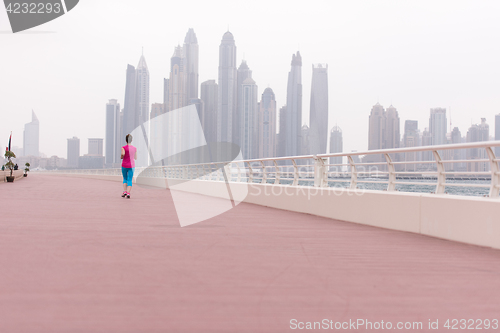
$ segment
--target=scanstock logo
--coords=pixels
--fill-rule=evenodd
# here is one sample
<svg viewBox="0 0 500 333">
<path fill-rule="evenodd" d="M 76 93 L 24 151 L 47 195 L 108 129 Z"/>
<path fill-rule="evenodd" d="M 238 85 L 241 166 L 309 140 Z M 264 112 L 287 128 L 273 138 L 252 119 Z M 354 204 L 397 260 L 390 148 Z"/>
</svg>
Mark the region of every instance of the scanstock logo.
<svg viewBox="0 0 500 333">
<path fill-rule="evenodd" d="M 38 26 L 55 19 L 65 14 L 75 7 L 78 4 L 79 0 L 4 0 L 5 6 L 13 33 L 23 31 Z"/>
<path fill-rule="evenodd" d="M 136 173 L 135 177 L 136 185 L 151 189 L 169 189 L 181 228 L 190 225 L 210 219 L 232 209 L 246 198 L 249 191 L 246 176 L 240 176 L 240 182 L 231 182 L 233 176 L 237 170 L 244 170 L 245 167 L 239 145 L 228 142 L 207 142 L 201 124 L 196 105 L 190 105 L 185 107 L 164 113 L 139 125 L 130 133 L 133 137 L 133 145 L 137 148 Z M 168 168 L 173 171 L 172 177 L 168 177 L 163 171 Z M 147 203 L 143 210 L 146 217 L 148 208 Z"/>
</svg>

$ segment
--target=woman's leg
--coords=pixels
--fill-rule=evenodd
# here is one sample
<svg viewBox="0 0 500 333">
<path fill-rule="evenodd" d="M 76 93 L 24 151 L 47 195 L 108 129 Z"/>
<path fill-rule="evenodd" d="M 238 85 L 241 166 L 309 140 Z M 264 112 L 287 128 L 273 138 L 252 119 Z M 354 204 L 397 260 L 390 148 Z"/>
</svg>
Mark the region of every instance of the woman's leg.
<svg viewBox="0 0 500 333">
<path fill-rule="evenodd" d="M 123 184 L 123 190 L 126 191 L 127 191 L 127 169 L 123 167 L 122 168 Z"/>
<path fill-rule="evenodd" d="M 130 193 L 131 193 L 132 185 L 133 176 L 134 172 L 134 168 L 130 168 L 129 170 L 128 168 L 128 172 L 127 187 L 127 192 Z"/>
</svg>

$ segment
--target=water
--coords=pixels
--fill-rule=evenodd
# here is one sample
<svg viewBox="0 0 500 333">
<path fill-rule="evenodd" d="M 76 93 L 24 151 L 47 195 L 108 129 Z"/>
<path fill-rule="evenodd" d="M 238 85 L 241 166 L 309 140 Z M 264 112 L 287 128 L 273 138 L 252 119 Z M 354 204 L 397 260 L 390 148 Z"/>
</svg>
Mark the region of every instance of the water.
<svg viewBox="0 0 500 333">
<path fill-rule="evenodd" d="M 396 190 L 400 192 L 427 193 L 434 193 L 436 189 L 437 178 L 417 179 L 399 179 L 398 177 L 397 182 L 426 183 L 432 183 L 432 185 L 396 184 Z M 479 197 L 488 196 L 489 192 L 489 188 L 479 187 L 455 186 L 445 186 L 445 192 L 451 195 L 474 196 Z M 375 190 L 383 191 L 387 189 L 387 178 L 384 184 L 384 179 L 366 178 L 359 178 L 358 181 L 377 181 L 380 183 L 358 183 L 357 185 L 358 189 Z M 445 183 L 456 184 L 479 185 L 490 185 L 490 179 L 470 179 L 466 180 L 460 179 L 454 179 L 448 178 Z M 344 179 L 338 179 L 340 182 L 330 180 L 327 185 L 330 187 L 348 188 L 350 185 L 350 178 L 346 178 Z M 299 182 L 299 186 L 313 186 L 314 182 L 313 179 L 307 180 L 301 179 Z M 293 180 L 285 180 L 281 179 L 280 184 L 290 185 Z M 274 183 L 274 179 L 268 179 L 267 183 L 271 184 Z M 254 183 L 260 183 L 262 179 L 254 179 Z"/>
</svg>

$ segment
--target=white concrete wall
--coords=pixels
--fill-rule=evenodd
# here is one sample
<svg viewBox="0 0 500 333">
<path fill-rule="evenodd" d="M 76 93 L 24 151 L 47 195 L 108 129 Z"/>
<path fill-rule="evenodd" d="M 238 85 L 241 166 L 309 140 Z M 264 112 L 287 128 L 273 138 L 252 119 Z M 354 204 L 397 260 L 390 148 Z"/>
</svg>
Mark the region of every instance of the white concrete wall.
<svg viewBox="0 0 500 333">
<path fill-rule="evenodd" d="M 444 239 L 500 249 L 500 199 L 414 193 L 337 189 L 282 185 L 235 183 L 230 183 L 231 191 L 238 194 L 248 192 L 243 201 L 249 203 L 356 223 L 396 230 L 417 233 Z M 183 182 L 176 180 L 152 179 L 146 182 L 148 186 L 168 187 L 167 183 L 178 190 L 221 198 L 228 198 L 227 184 L 220 182 L 197 180 Z M 117 176 L 71 175 L 78 176 L 121 181 L 121 177 Z"/>
</svg>

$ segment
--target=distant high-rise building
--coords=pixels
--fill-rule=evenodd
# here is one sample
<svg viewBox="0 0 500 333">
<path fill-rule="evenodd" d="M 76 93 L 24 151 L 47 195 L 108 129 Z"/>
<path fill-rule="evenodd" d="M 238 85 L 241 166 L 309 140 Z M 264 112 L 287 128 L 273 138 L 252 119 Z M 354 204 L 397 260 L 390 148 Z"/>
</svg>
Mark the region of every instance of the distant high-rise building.
<svg viewBox="0 0 500 333">
<path fill-rule="evenodd" d="M 286 137 L 286 128 L 287 124 L 286 119 L 287 113 L 287 109 L 286 105 L 282 107 L 281 107 L 279 111 L 279 133 L 277 137 L 277 156 L 281 157 L 285 156 L 286 149 L 286 145 L 285 141 Z"/>
<path fill-rule="evenodd" d="M 500 114 L 499 114 L 495 116 L 495 140 L 500 140 Z M 500 147 L 496 147 L 495 150 L 495 155 L 498 157 L 496 158 L 500 158 Z"/>
<path fill-rule="evenodd" d="M 385 149 L 386 129 L 386 115 L 383 106 L 378 103 L 372 107 L 371 113 L 369 117 L 369 135 L 368 150 L 374 150 Z"/>
<path fill-rule="evenodd" d="M 127 65 L 126 84 L 124 106 L 122 119 L 122 135 L 130 134 L 134 129 L 149 121 L 149 73 L 145 58 L 142 54 L 137 67 L 137 69 L 131 65 Z M 147 154 L 143 154 L 141 158 L 136 163 L 137 166 L 147 166 Z M 144 128 L 147 136 L 149 136 L 149 128 Z"/>
<path fill-rule="evenodd" d="M 446 144 L 447 123 L 446 110 L 445 108 L 431 108 L 430 111 L 429 127 L 429 131 L 431 136 L 431 145 L 442 145 Z"/>
<path fill-rule="evenodd" d="M 428 146 L 432 145 L 432 136 L 428 128 L 425 128 L 423 132 L 422 131 L 421 144 L 423 146 Z M 421 160 L 426 161 L 435 160 L 431 151 L 423 151 L 425 152 L 421 152 Z"/>
<path fill-rule="evenodd" d="M 284 154 L 287 156 L 298 156 L 302 151 L 301 143 L 303 143 L 302 137 L 302 94 L 301 71 L 302 61 L 300 51 L 293 55 L 292 54 L 291 69 L 288 75 L 286 115 L 285 117 L 286 125 L 284 129 L 284 139 L 285 149 Z M 282 135 L 280 127 L 280 136 Z"/>
<path fill-rule="evenodd" d="M 203 120 L 202 125 L 205 136 L 207 143 L 213 142 L 217 142 L 217 118 L 218 96 L 218 86 L 215 80 L 209 80 L 201 83 L 201 98 L 204 104 L 203 116 Z"/>
<path fill-rule="evenodd" d="M 420 145 L 420 134 L 418 128 L 418 121 L 414 120 L 405 120 L 405 130 L 403 139 L 403 143 L 404 147 L 416 147 Z M 409 162 L 414 161 L 419 161 L 419 155 L 415 152 L 406 152 L 404 156 L 405 161 Z M 407 171 L 415 171 L 416 165 L 414 164 L 405 164 L 404 166 Z"/>
<path fill-rule="evenodd" d="M 169 111 L 169 79 L 165 78 L 164 79 L 164 83 L 163 96 L 163 100 L 164 110 L 165 112 Z"/>
<path fill-rule="evenodd" d="M 397 110 L 392 105 L 385 110 L 378 102 L 372 108 L 369 118 L 369 140 L 368 144 L 369 150 L 377 150 L 384 149 L 399 148 L 400 144 L 400 121 Z M 374 162 L 385 161 L 382 155 L 368 155 L 364 158 L 366 162 Z M 401 157 L 397 154 L 394 159 L 398 160 Z"/>
<path fill-rule="evenodd" d="M 467 133 L 466 142 L 476 142 L 489 141 L 489 126 L 486 122 L 486 118 L 481 118 L 481 124 L 476 124 L 471 126 Z M 474 148 L 470 149 L 467 149 L 466 156 L 468 160 L 479 159 L 487 159 L 488 157 L 484 148 Z M 487 171 L 489 170 L 487 162 L 469 162 L 467 168 L 468 171 Z"/>
<path fill-rule="evenodd" d="M 74 138 L 67 139 L 67 167 L 72 168 L 78 168 L 78 164 L 80 155 L 80 139 L 76 137 L 72 137 Z"/>
<path fill-rule="evenodd" d="M 258 131 L 257 122 L 257 86 L 255 82 L 250 76 L 244 80 L 241 86 L 239 99 L 241 108 L 241 113 L 239 114 L 240 122 L 240 126 L 239 130 L 240 136 L 239 144 L 241 148 L 242 154 L 244 159 L 252 159 L 257 158 L 258 152 L 258 140 L 257 135 Z"/>
<path fill-rule="evenodd" d="M 163 150 L 163 146 L 164 142 L 167 138 L 167 133 L 164 133 L 163 128 L 164 123 L 154 120 L 154 119 L 159 116 L 165 113 L 165 109 L 164 104 L 160 103 L 154 103 L 151 105 L 150 118 L 151 122 L 150 123 L 150 132 L 149 141 L 151 149 L 156 153 L 158 159 L 162 157 L 158 155 L 163 155 L 164 151 Z"/>
<path fill-rule="evenodd" d="M 327 71 L 328 65 L 323 65 L 319 64 L 315 68 L 314 64 L 313 66 L 310 106 L 310 129 L 309 133 L 310 139 L 310 149 L 309 153 L 314 155 L 321 154 L 325 154 L 327 151 L 328 129 L 328 82 Z"/>
<path fill-rule="evenodd" d="M 458 144 L 462 143 L 462 136 L 460 131 L 458 127 L 454 127 L 451 133 L 451 143 L 454 144 Z"/>
<path fill-rule="evenodd" d="M 403 139 L 403 143 L 404 147 L 415 147 L 420 145 L 419 140 L 419 138 L 418 121 L 414 120 L 406 120 L 405 123 L 405 130 Z"/>
<path fill-rule="evenodd" d="M 243 134 L 241 133 L 242 127 L 244 124 L 244 120 L 243 116 L 244 110 L 242 95 L 242 87 L 245 80 L 252 77 L 252 72 L 249 68 L 245 60 L 243 60 L 237 70 L 237 74 L 236 93 L 237 91 L 236 99 L 236 103 L 237 107 L 236 112 L 233 116 L 234 118 L 234 123 L 238 124 L 237 128 L 232 129 L 236 132 L 233 134 L 237 136 L 235 143 L 239 145 L 242 145 L 241 139 Z"/>
<path fill-rule="evenodd" d="M 184 41 L 183 52 L 185 68 L 184 70 L 186 74 L 186 88 L 187 100 L 196 99 L 198 98 L 198 85 L 199 71 L 198 67 L 199 63 L 199 49 L 196 35 L 193 29 L 191 27 L 187 33 Z"/>
<path fill-rule="evenodd" d="M 271 88 L 267 88 L 263 91 L 261 102 L 259 103 L 258 120 L 258 154 L 258 158 L 276 157 L 276 146 L 277 145 L 276 138 L 276 105 L 275 94 Z"/>
<path fill-rule="evenodd" d="M 228 30 L 223 36 L 219 49 L 218 85 L 218 98 L 217 121 L 217 142 L 231 142 L 235 143 L 239 142 L 238 123 L 236 114 L 237 108 L 237 81 L 236 58 L 236 47 L 233 35 Z"/>
<path fill-rule="evenodd" d="M 309 141 L 310 135 L 310 127 L 304 124 L 301 128 L 301 130 L 299 140 L 300 143 L 299 150 L 295 156 L 305 155 L 309 155 L 309 149 L 310 145 Z M 296 164 L 303 164 L 304 162 L 309 163 L 309 161 L 295 161 L 299 163 Z"/>
<path fill-rule="evenodd" d="M 401 147 L 400 146 L 400 119 L 397 112 L 396 108 L 391 105 L 386 110 L 386 128 L 385 149 L 397 148 Z"/>
<path fill-rule="evenodd" d="M 120 163 L 121 148 L 121 144 L 124 139 L 122 138 L 120 116 L 120 105 L 116 99 L 110 99 L 106 106 L 106 124 L 105 147 L 105 163 L 107 167 L 111 167 L 116 166 L 116 164 Z"/>
<path fill-rule="evenodd" d="M 30 123 L 26 123 L 24 128 L 23 139 L 23 152 L 24 156 L 32 156 L 39 157 L 39 121 L 33 110 L 32 110 L 32 120 Z"/>
<path fill-rule="evenodd" d="M 130 134 L 137 126 L 139 118 L 137 117 L 136 108 L 136 74 L 135 67 L 131 65 L 127 65 L 126 78 L 126 83 L 124 104 L 123 113 L 122 130 L 122 134 L 125 135 Z"/>
<path fill-rule="evenodd" d="M 150 81 L 149 72 L 145 59 L 142 54 L 136 69 L 136 96 L 137 108 L 136 112 L 138 113 L 139 121 L 138 126 L 148 121 L 149 121 L 149 85 Z M 148 131 L 148 129 L 145 130 Z"/>
<path fill-rule="evenodd" d="M 462 143 L 462 135 L 458 127 L 454 127 L 451 133 L 451 143 L 454 144 L 458 144 Z M 464 150 L 460 150 L 456 149 L 452 151 L 452 159 L 455 160 L 462 160 L 466 159 L 466 151 Z M 452 169 L 456 171 L 465 171 L 466 167 L 464 163 L 455 163 L 452 165 Z"/>
<path fill-rule="evenodd" d="M 185 62 L 183 58 L 183 51 L 181 46 L 177 46 L 174 51 L 171 61 L 169 84 L 169 112 L 186 106 L 188 101 L 187 96 L 186 86 L 187 76 L 185 72 Z"/>
<path fill-rule="evenodd" d="M 330 153 L 339 153 L 343 152 L 343 140 L 342 131 L 340 127 L 336 126 L 331 129 L 330 134 Z M 342 164 L 343 162 L 343 157 L 330 157 L 330 164 Z M 342 166 L 332 166 L 330 169 L 338 171 L 342 171 Z"/>
<path fill-rule="evenodd" d="M 103 155 L 103 139 L 101 138 L 89 138 L 88 141 L 88 155 L 104 156 Z"/>
</svg>

